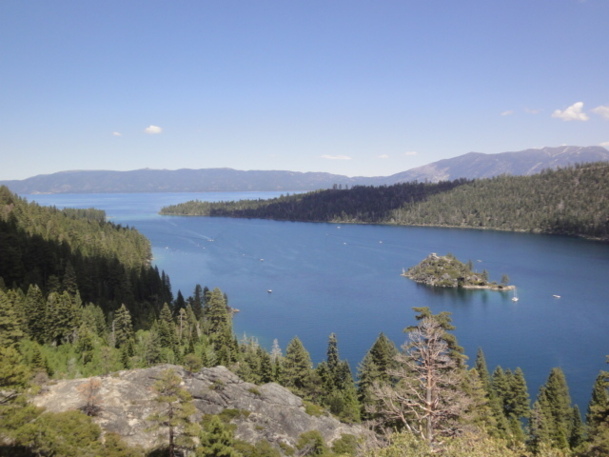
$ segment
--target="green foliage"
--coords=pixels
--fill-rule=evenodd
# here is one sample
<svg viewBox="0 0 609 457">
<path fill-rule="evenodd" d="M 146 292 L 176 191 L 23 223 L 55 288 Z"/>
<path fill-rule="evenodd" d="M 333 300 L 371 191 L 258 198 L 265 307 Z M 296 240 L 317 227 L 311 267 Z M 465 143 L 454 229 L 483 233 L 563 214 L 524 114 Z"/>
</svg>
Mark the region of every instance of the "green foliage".
<svg viewBox="0 0 609 457">
<path fill-rule="evenodd" d="M 506 176 L 469 181 L 463 179 L 435 184 L 421 183 L 406 183 L 389 186 L 355 186 L 348 190 L 333 189 L 281 197 L 269 200 L 253 200 L 213 203 L 194 201 L 163 208 L 160 214 L 257 218 L 317 222 L 384 223 L 389 224 L 446 226 L 534 232 L 609 239 L 609 223 L 604 215 L 609 214 L 609 200 L 603 197 L 609 194 L 609 164 L 602 162 L 554 170 L 547 170 L 533 176 Z"/>
<path fill-rule="evenodd" d="M 374 408 L 376 400 L 372 392 L 375 383 L 382 384 L 386 384 L 391 382 L 390 370 L 394 369 L 396 364 L 395 356 L 399 353 L 393 342 L 386 337 L 383 333 L 380 333 L 371 348 L 366 354 L 358 367 L 358 384 L 357 391 L 358 399 L 362 407 L 362 417 L 368 419 L 374 416 L 370 410 Z"/>
<path fill-rule="evenodd" d="M 149 265 L 151 250 L 149 241 L 136 230 L 107 222 L 103 213 L 97 210 L 60 210 L 31 203 L 13 194 L 6 187 L 0 186 L 0 275 L 6 284 L 26 291 L 31 284 L 39 287 L 38 296 L 24 306 L 26 329 L 35 340 L 43 341 L 43 300 L 40 294 L 65 293 L 71 297 L 79 295 L 86 302 L 96 303 L 107 314 L 121 303 L 125 303 L 137 310 L 138 324 L 145 322 L 158 305 L 159 299 L 172 299 L 168 279 L 162 277 L 157 270 Z"/>
<path fill-rule="evenodd" d="M 16 442 L 30 449 L 37 455 L 71 457 L 95 457 L 103 453 L 101 439 L 101 429 L 82 413 L 77 411 L 67 411 L 60 413 L 54 413 L 46 412 L 37 417 L 36 420 L 24 425 L 16 432 Z"/>
<path fill-rule="evenodd" d="M 355 455 L 358 448 L 359 443 L 359 439 L 355 435 L 349 434 L 343 434 L 339 439 L 335 440 L 332 444 L 332 450 L 335 454 L 344 455 Z"/>
<path fill-rule="evenodd" d="M 446 328 L 450 327 L 450 321 L 445 314 L 433 315 L 426 309 L 414 308 L 424 314 L 417 326 L 407 328 L 408 340 L 402 347 L 402 352 L 395 357 L 397 367 L 388 373 L 396 379 L 395 384 L 373 384 L 373 394 L 378 400 L 375 411 L 383 420 L 386 426 L 405 428 L 421 436 L 432 445 L 442 437 L 453 436 L 461 432 L 463 426 L 462 419 L 473 401 L 463 387 L 467 380 L 465 369 L 458 363 L 463 359 L 453 354 L 448 341 Z M 456 346 L 456 339 L 451 339 L 452 344 Z"/>
<path fill-rule="evenodd" d="M 312 362 L 309 354 L 298 337 L 294 337 L 288 344 L 282 366 L 282 376 L 281 381 L 283 385 L 289 388 L 299 396 L 310 399 L 314 398 L 319 385 L 315 371 L 313 369 Z"/>
<path fill-rule="evenodd" d="M 192 398 L 188 391 L 181 387 L 182 379 L 174 370 L 169 369 L 162 372 L 159 379 L 154 384 L 153 389 L 156 394 L 155 401 L 158 406 L 157 411 L 146 419 L 152 421 L 154 430 L 164 426 L 168 431 L 168 447 L 169 457 L 174 457 L 176 448 L 193 448 L 192 436 L 196 433 L 196 429 L 190 421 L 190 417 L 195 414 L 195 409 L 192 403 Z"/>
<path fill-rule="evenodd" d="M 327 446 L 323 437 L 319 431 L 315 430 L 310 430 L 312 431 L 305 432 L 300 435 L 296 444 L 300 456 L 320 456 L 325 454 L 328 450 Z"/>
<path fill-rule="evenodd" d="M 408 269 L 403 275 L 417 282 L 437 287 L 491 287 L 499 289 L 504 286 L 488 282 L 488 274 L 485 270 L 481 273 L 474 272 L 469 264 L 465 264 L 461 262 L 452 255 L 440 256 L 432 253 L 418 264 Z"/>
<path fill-rule="evenodd" d="M 234 442 L 234 438 L 232 430 L 216 416 L 212 416 L 210 420 L 205 424 L 199 436 L 200 443 L 196 450 L 196 457 L 241 457 L 241 454 L 235 449 Z"/>
<path fill-rule="evenodd" d="M 15 347 L 23 336 L 22 325 L 21 319 L 15 303 L 8 294 L 0 290 L 0 347 Z"/>
</svg>

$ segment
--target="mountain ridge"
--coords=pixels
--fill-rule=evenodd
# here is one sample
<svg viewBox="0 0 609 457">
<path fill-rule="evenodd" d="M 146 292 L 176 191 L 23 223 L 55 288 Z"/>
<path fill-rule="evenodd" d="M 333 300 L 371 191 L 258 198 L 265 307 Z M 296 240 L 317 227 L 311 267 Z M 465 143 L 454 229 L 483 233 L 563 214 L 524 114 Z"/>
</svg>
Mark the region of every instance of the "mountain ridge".
<svg viewBox="0 0 609 457">
<path fill-rule="evenodd" d="M 609 161 L 609 150 L 599 146 L 559 146 L 490 154 L 471 152 L 449 159 L 444 159 L 388 176 L 364 177 L 352 177 L 324 172 L 301 172 L 281 170 L 238 170 L 226 167 L 197 169 L 182 168 L 174 170 L 145 168 L 127 171 L 97 170 L 70 170 L 34 176 L 23 180 L 0 180 L 0 185 L 6 185 L 14 192 L 22 194 L 55 193 L 123 193 L 156 192 L 271 191 L 306 191 L 330 188 L 335 186 L 374 185 L 389 185 L 407 182 L 436 182 L 464 178 L 469 179 L 488 178 L 504 174 L 517 175 L 531 175 L 546 169 L 554 169 L 581 163 Z"/>
</svg>

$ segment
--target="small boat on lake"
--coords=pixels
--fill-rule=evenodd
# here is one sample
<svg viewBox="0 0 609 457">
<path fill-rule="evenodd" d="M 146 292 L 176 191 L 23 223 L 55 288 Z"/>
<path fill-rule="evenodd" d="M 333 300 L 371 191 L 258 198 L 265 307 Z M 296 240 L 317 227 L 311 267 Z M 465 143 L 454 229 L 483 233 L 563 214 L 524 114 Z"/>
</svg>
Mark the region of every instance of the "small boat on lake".
<svg viewBox="0 0 609 457">
<path fill-rule="evenodd" d="M 518 302 L 519 300 L 518 296 L 517 295 L 516 287 L 514 287 L 514 293 L 512 298 L 510 299 L 514 302 Z"/>
</svg>

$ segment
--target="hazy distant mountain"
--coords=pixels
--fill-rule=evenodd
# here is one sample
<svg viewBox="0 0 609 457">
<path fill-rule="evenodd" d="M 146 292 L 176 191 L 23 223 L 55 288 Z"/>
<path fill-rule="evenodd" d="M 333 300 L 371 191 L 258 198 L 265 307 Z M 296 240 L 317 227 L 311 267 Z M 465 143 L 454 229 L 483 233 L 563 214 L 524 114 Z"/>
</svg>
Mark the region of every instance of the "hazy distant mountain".
<svg viewBox="0 0 609 457">
<path fill-rule="evenodd" d="M 145 169 L 130 171 L 68 171 L 45 175 L 39 175 L 19 181 L 0 181 L 14 192 L 22 194 L 51 193 L 119 193 L 142 192 L 196 192 L 219 191 L 272 191 L 276 190 L 297 191 L 305 191 L 328 188 L 336 184 L 355 184 L 353 178 L 328 173 L 280 171 L 242 171 L 226 168 L 202 169 L 159 170 Z"/>
<path fill-rule="evenodd" d="M 128 171 L 69 171 L 31 177 L 24 180 L 0 181 L 0 185 L 6 185 L 15 193 L 24 194 L 47 193 L 118 193 L 141 192 L 195 192 L 218 191 L 266 191 L 270 190 L 303 191 L 330 188 L 335 185 L 377 185 L 413 181 L 424 181 L 435 182 L 460 178 L 486 178 L 502 174 L 527 175 L 538 173 L 544 169 L 562 167 L 574 164 L 609 160 L 609 150 L 598 146 L 586 147 L 564 146 L 495 154 L 469 153 L 450 159 L 443 160 L 386 177 L 354 177 L 318 172 L 266 171 L 242 171 L 226 168 L 204 169 L 157 170 L 147 169 Z"/>
<path fill-rule="evenodd" d="M 401 182 L 420 181 L 435 182 L 460 178 L 488 178 L 502 174 L 517 175 L 530 175 L 538 173 L 545 169 L 553 169 L 581 163 L 604 161 L 609 161 L 609 150 L 599 146 L 582 147 L 572 146 L 562 146 L 560 147 L 547 147 L 539 149 L 528 149 L 523 151 L 488 154 L 472 152 L 454 158 L 442 160 L 393 175 L 387 177 L 386 184 L 392 184 Z"/>
</svg>

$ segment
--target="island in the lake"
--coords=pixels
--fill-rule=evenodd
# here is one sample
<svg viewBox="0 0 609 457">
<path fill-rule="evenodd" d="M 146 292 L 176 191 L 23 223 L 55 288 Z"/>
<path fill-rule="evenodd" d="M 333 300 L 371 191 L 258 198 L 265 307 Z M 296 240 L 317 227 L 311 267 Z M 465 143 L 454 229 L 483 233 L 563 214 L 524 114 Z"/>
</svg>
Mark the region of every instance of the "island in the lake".
<svg viewBox="0 0 609 457">
<path fill-rule="evenodd" d="M 436 253 L 432 253 L 417 265 L 403 271 L 402 275 L 415 281 L 429 286 L 453 288 L 485 289 L 496 290 L 511 290 L 515 288 L 513 285 L 507 285 L 508 279 L 505 274 L 501 283 L 488 281 L 488 272 L 485 270 L 481 273 L 473 271 L 473 265 L 471 261 L 464 263 L 451 254 L 439 257 Z"/>
</svg>

